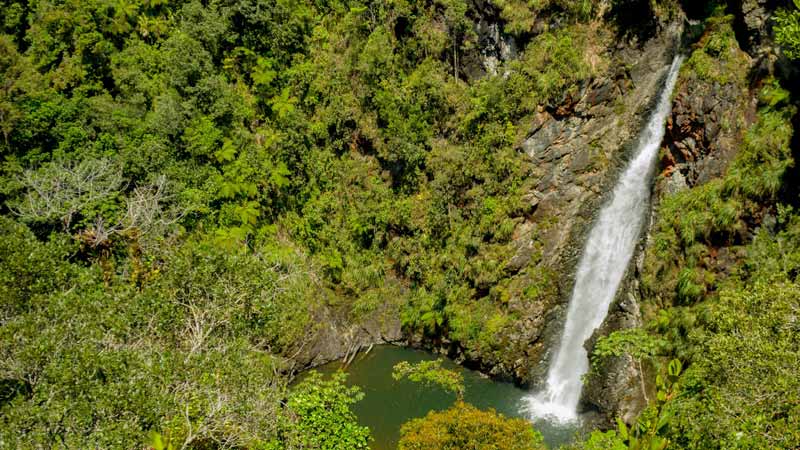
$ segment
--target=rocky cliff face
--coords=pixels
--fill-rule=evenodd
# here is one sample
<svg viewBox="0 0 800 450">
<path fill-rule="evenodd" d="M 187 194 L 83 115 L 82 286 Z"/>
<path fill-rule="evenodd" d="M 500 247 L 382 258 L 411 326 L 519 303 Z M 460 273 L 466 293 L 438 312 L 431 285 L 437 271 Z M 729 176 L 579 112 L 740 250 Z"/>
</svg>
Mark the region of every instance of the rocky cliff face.
<svg viewBox="0 0 800 450">
<path fill-rule="evenodd" d="M 537 269 L 559 273 L 557 294 L 549 304 L 517 305 L 522 327 L 510 339 L 514 353 L 525 355 L 520 367 L 514 367 L 516 375 L 534 385 L 540 381 L 546 370 L 553 351 L 556 347 L 573 282 L 574 273 L 585 235 L 606 195 L 611 189 L 632 148 L 635 139 L 658 92 L 669 64 L 677 48 L 682 27 L 677 22 L 664 27 L 658 35 L 641 46 L 622 46 L 609 52 L 611 70 L 586 85 L 573 97 L 567 97 L 563 104 L 551 110 L 543 110 L 520 149 L 535 162 L 534 178 L 538 181 L 529 197 L 535 209 L 531 217 L 521 224 L 516 254 L 512 259 L 512 263 L 524 258 L 533 243 L 524 236 L 537 236 L 544 244 Z"/>
<path fill-rule="evenodd" d="M 755 121 L 758 91 L 763 81 L 771 76 L 785 77 L 795 69 L 781 58 L 769 37 L 770 6 L 765 1 L 745 0 L 730 22 L 709 20 L 699 31 L 697 39 L 688 49 L 690 57 L 685 64 L 674 96 L 672 113 L 668 122 L 653 190 L 651 224 L 644 232 L 636 255 L 606 321 L 586 345 L 590 352 L 598 338 L 614 331 L 642 325 L 641 301 L 643 294 L 640 278 L 645 273 L 645 253 L 652 244 L 652 227 L 658 220 L 657 206 L 664 197 L 708 182 L 722 176 L 740 148 L 745 132 Z M 585 410 L 596 410 L 599 424 L 611 424 L 616 416 L 630 423 L 656 394 L 648 381 L 654 379 L 653 369 L 627 356 L 607 359 L 600 369 L 590 375 L 582 400 Z M 724 275 L 729 262 L 728 252 L 723 248 L 712 262 L 717 272 Z M 730 45 L 718 48 L 710 41 L 728 33 L 732 34 Z M 721 27 L 732 27 L 729 31 Z"/>
<path fill-rule="evenodd" d="M 675 20 L 655 23 L 648 39 L 639 42 L 637 35 L 618 40 L 607 30 L 598 28 L 597 59 L 605 61 L 607 69 L 550 104 L 540 108 L 527 125 L 527 135 L 520 141 L 519 154 L 532 162 L 531 187 L 526 196 L 527 212 L 516 226 L 512 248 L 505 265 L 509 297 L 505 306 L 513 321 L 497 332 L 499 349 L 466 348 L 445 338 L 433 347 L 461 362 L 496 377 L 535 387 L 543 380 L 549 361 L 558 342 L 578 260 L 585 236 L 599 208 L 606 199 L 629 155 L 660 88 L 669 65 L 680 44 L 683 28 L 682 18 L 676 16 Z M 493 63 L 512 56 L 513 39 L 498 32 L 496 26 L 482 21 L 476 25 L 484 47 L 479 47 L 473 58 L 482 62 L 482 72 L 475 70 L 476 75 L 492 73 Z M 526 293 L 524 286 L 538 286 L 535 295 Z M 412 342 L 423 346 L 431 343 Z"/>
</svg>

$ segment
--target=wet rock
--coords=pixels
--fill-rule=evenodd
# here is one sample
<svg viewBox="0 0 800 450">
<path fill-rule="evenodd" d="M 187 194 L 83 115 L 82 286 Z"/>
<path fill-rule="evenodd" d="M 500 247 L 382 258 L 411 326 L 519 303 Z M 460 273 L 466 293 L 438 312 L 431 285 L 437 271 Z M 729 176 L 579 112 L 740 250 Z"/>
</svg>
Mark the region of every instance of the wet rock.
<svg viewBox="0 0 800 450">
<path fill-rule="evenodd" d="M 660 171 L 671 176 L 673 170 L 679 170 L 687 186 L 695 186 L 724 173 L 738 146 L 732 144 L 739 139 L 742 132 L 741 117 L 747 115 L 752 106 L 746 94 L 746 86 L 739 85 L 732 81 L 724 85 L 691 76 L 680 81 L 674 97 L 672 114 L 668 121 L 667 130 L 663 144 L 666 149 L 666 154 L 662 155 Z M 730 124 L 724 131 L 721 123 Z"/>
<path fill-rule="evenodd" d="M 569 169 L 572 172 L 583 172 L 588 168 L 591 163 L 591 149 L 585 147 L 577 150 L 574 155 L 571 163 Z"/>
<path fill-rule="evenodd" d="M 526 267 L 534 253 L 534 249 L 533 244 L 534 243 L 530 242 L 525 245 L 518 248 L 516 253 L 508 263 L 506 266 L 506 270 L 511 273 L 515 273 L 519 272 L 522 268 Z"/>
<path fill-rule="evenodd" d="M 690 136 L 683 141 L 683 143 L 685 147 L 690 153 L 694 154 L 697 150 L 697 144 L 695 140 Z"/>
<path fill-rule="evenodd" d="M 713 96 L 708 95 L 703 98 L 703 102 L 702 109 L 704 114 L 708 114 L 719 104 L 719 100 Z"/>
<path fill-rule="evenodd" d="M 614 96 L 618 94 L 616 85 L 611 82 L 611 80 L 606 80 L 599 86 L 594 88 L 589 94 L 587 98 L 587 104 L 592 106 L 608 102 Z"/>
<path fill-rule="evenodd" d="M 523 195 L 522 200 L 524 203 L 524 215 L 529 216 L 535 212 L 541 200 L 544 196 L 544 194 L 536 190 L 534 190 Z"/>
<path fill-rule="evenodd" d="M 635 45 L 621 44 L 619 50 L 610 50 L 603 58 L 611 61 L 608 70 L 548 107 L 533 114 L 529 120 L 526 137 L 519 142 L 520 153 L 531 160 L 528 193 L 523 196 L 522 219 L 513 235 L 504 269 L 509 276 L 498 289 L 498 301 L 503 301 L 511 320 L 494 336 L 497 348 L 464 349 L 457 343 L 439 343 L 452 356 L 458 356 L 471 365 L 501 378 L 511 378 L 523 384 L 536 386 L 546 372 L 549 359 L 560 335 L 574 273 L 585 237 L 600 205 L 605 201 L 636 140 L 662 84 L 680 33 L 680 25 L 669 25 L 654 39 Z"/>
<path fill-rule="evenodd" d="M 704 134 L 706 141 L 710 143 L 717 138 L 720 131 L 720 125 L 716 122 L 708 121 L 704 126 Z"/>
<path fill-rule="evenodd" d="M 520 318 L 504 333 L 510 359 L 502 361 L 515 374 L 525 374 L 527 384 L 535 385 L 546 370 L 549 354 L 545 351 L 556 343 L 547 340 L 558 338 L 567 294 L 571 291 L 572 277 L 585 235 L 599 207 L 612 187 L 618 172 L 624 164 L 662 82 L 672 56 L 679 27 L 668 28 L 665 33 L 637 48 L 623 46 L 615 55 L 606 55 L 616 59 L 609 72 L 582 87 L 578 96 L 565 96 L 562 100 L 567 106 L 557 106 L 539 114 L 532 120 L 528 136 L 519 147 L 534 162 L 532 187 L 538 194 L 525 197 L 525 201 L 536 202 L 529 220 L 537 225 L 536 234 L 528 238 L 520 236 L 514 238 L 514 255 L 507 264 L 507 270 L 518 271 L 521 276 L 531 271 L 544 271 L 566 275 L 559 276 L 557 290 L 562 296 L 545 301 L 533 302 L 514 297 L 509 301 Z M 526 366 L 519 368 L 520 352 L 525 355 Z M 540 247 L 528 246 L 527 239 L 540 241 Z"/>
<path fill-rule="evenodd" d="M 748 49 L 754 49 L 758 47 L 761 42 L 768 34 L 768 23 L 771 16 L 771 12 L 768 8 L 768 0 L 743 0 L 741 3 L 741 11 L 742 21 L 747 30 L 747 42 L 745 43 Z"/>
</svg>

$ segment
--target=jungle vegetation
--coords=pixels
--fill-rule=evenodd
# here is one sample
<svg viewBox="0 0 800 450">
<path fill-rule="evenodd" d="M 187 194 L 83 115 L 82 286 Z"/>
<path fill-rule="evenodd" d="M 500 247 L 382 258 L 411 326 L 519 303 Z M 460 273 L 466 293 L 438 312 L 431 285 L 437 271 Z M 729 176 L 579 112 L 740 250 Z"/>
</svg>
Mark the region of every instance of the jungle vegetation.
<svg viewBox="0 0 800 450">
<path fill-rule="evenodd" d="M 517 149 L 533 113 L 558 103 L 564 94 L 600 71 L 591 49 L 611 44 L 597 2 L 585 0 L 490 0 L 504 33 L 519 42 L 519 54 L 494 75 L 467 76 L 468 57 L 479 43 L 473 25 L 477 12 L 468 0 L 219 0 L 0 0 L 0 448 L 368 449 L 370 431 L 359 425 L 348 407 L 363 395 L 340 376 L 325 380 L 314 375 L 290 387 L 297 361 L 323 310 L 355 322 L 380 311 L 400 317 L 405 332 L 425 338 L 446 337 L 467 348 L 503 352 L 497 334 L 512 318 L 505 305 L 513 288 L 536 300 L 553 294 L 553 273 L 532 273 L 526 286 L 509 286 L 504 263 L 516 224 L 527 214 L 531 164 Z M 793 98 L 776 84 L 765 91 L 759 118 L 727 178 L 666 200 L 659 208 L 683 208 L 689 214 L 669 215 L 658 227 L 660 274 L 677 279 L 675 291 L 652 293 L 660 311 L 646 334 L 665 342 L 651 362 L 681 360 L 684 368 L 663 384 L 666 397 L 642 418 L 669 417 L 668 426 L 643 426 L 647 433 L 686 448 L 789 447 L 798 445 L 798 266 L 800 259 L 800 214 L 785 179 L 791 168 Z M 506 448 L 532 448 L 541 444 L 531 426 L 459 402 L 449 411 L 433 413 L 404 427 L 406 448 L 417 448 L 430 429 L 460 425 L 470 434 L 479 426 L 529 437 Z M 702 257 L 724 243 L 742 254 L 736 273 L 722 280 L 705 274 Z M 763 204 L 775 212 L 775 222 L 745 241 L 732 238 Z M 779 40 L 793 57 L 798 43 L 797 12 L 788 8 L 779 17 Z M 630 445 L 628 429 L 591 437 Z M 546 14 L 559 26 L 536 29 L 536 18 Z"/>
<path fill-rule="evenodd" d="M 143 448 L 155 432 L 160 446 L 180 448 L 361 448 L 368 444 L 368 433 L 356 424 L 346 405 L 360 395 L 339 380 L 310 380 L 306 388 L 288 389 L 297 360 L 322 311 L 330 310 L 352 322 L 383 309 L 401 318 L 408 333 L 451 336 L 466 346 L 491 348 L 505 320 L 502 255 L 526 206 L 521 200 L 530 166 L 514 147 L 525 130 L 516 124 L 593 72 L 583 51 L 594 38 L 587 23 L 593 8 L 586 1 L 497 2 L 508 29 L 525 44 L 504 75 L 468 81 L 460 58 L 477 44 L 471 21 L 475 13 L 465 0 L 363 2 L 310 0 L 176 1 L 172 0 L 66 1 L 0 1 L 0 229 L 0 446 L 6 448 Z M 531 18 L 545 9 L 564 19 L 562 27 L 533 36 Z"/>
</svg>

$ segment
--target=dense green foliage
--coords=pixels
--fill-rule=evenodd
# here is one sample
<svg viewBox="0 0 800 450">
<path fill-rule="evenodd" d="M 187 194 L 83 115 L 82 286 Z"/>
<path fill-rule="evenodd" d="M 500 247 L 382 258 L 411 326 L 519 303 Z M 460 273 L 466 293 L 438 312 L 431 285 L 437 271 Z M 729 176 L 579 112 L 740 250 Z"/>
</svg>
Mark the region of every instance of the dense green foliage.
<svg viewBox="0 0 800 450">
<path fill-rule="evenodd" d="M 545 448 L 540 435 L 534 430 L 529 422 L 523 419 L 509 419 L 492 410 L 483 411 L 458 400 L 449 410 L 430 412 L 426 417 L 412 420 L 401 428 L 401 438 L 398 448 L 402 450 L 476 450 L 480 449 L 503 450 L 541 450 Z"/>
<path fill-rule="evenodd" d="M 402 361 L 394 366 L 392 375 L 393 379 L 398 380 L 406 378 L 412 381 L 429 385 L 437 386 L 448 392 L 454 393 L 460 401 L 464 395 L 464 382 L 462 373 L 440 367 L 442 363 L 441 358 L 433 361 L 422 361 L 415 364 L 411 364 L 406 361 Z"/>
<path fill-rule="evenodd" d="M 157 246 L 166 236 L 203 234 L 223 248 L 249 250 L 287 238 L 307 250 L 327 282 L 348 299 L 354 315 L 372 311 L 383 296 L 399 297 L 400 285 L 382 280 L 398 276 L 413 287 L 404 319 L 409 328 L 436 334 L 447 333 L 471 347 L 493 345 L 493 330 L 471 319 L 476 310 L 495 315 L 494 329 L 504 322 L 504 253 L 516 223 L 526 211 L 521 197 L 529 168 L 514 148 L 522 134 L 514 124 L 592 73 L 584 52 L 593 34 L 579 23 L 536 35 L 504 77 L 488 77 L 470 85 L 453 77 L 452 53 L 466 52 L 476 44 L 466 25 L 467 3 L 453 2 L 395 2 L 367 7 L 342 3 L 255 3 L 216 4 L 152 2 L 108 5 L 93 2 L 8 4 L 4 9 L 2 116 L 4 168 L 3 202 L 42 237 L 55 230 L 79 235 L 88 245 L 87 253 L 111 252 L 116 259 L 123 258 L 125 247 Z M 536 274 L 528 282 L 544 286 L 531 292 L 548 293 L 547 275 Z M 571 1 L 539 6 L 572 14 Z"/>
<path fill-rule="evenodd" d="M 357 387 L 342 388 L 345 376 L 339 372 L 331 380 L 325 381 L 317 373 L 313 373 L 297 386 L 289 397 L 287 405 L 294 419 L 285 426 L 283 433 L 289 436 L 289 448 L 314 448 L 336 450 L 345 450 L 368 449 L 369 429 L 356 424 L 356 419 L 348 406 L 364 396 Z M 280 444 L 274 446 L 281 449 Z"/>
<path fill-rule="evenodd" d="M 462 0 L 361 2 L 345 0 L 316 1 L 250 0 L 210 2 L 169 0 L 76 1 L 0 1 L 0 208 L 4 241 L 0 246 L 0 447 L 68 447 L 140 448 L 155 431 L 164 445 L 199 448 L 277 446 L 329 447 L 313 440 L 323 428 L 342 425 L 354 448 L 365 444 L 366 435 L 344 411 L 353 393 L 321 383 L 311 397 L 336 393 L 337 416 L 326 418 L 288 393 L 287 381 L 323 314 L 352 324 L 380 314 L 401 316 L 407 332 L 448 339 L 487 354 L 503 351 L 496 334 L 513 318 L 506 308 L 510 288 L 534 302 L 553 293 L 551 274 L 527 273 L 511 287 L 505 266 L 513 232 L 529 207 L 522 199 L 529 183 L 530 163 L 516 151 L 531 116 L 597 70 L 584 52 L 600 37 L 585 23 L 594 5 L 585 1 L 534 2 L 529 11 L 558 18 L 560 26 L 532 33 L 521 2 L 494 1 L 509 33 L 518 34 L 519 58 L 504 65 L 499 75 L 467 80 L 463 67 L 478 45 L 472 3 Z M 287 433 L 288 422 L 307 437 Z"/>
<path fill-rule="evenodd" d="M 683 76 L 695 76 L 703 80 L 721 84 L 732 83 L 742 84 L 746 81 L 748 66 L 747 56 L 740 49 L 734 31 L 733 24 L 735 19 L 733 15 L 720 14 L 713 15 L 705 20 L 705 31 L 699 41 L 694 44 L 695 49 L 682 67 Z"/>
<path fill-rule="evenodd" d="M 314 375 L 294 386 L 288 385 L 323 316 L 349 324 L 399 317 L 407 334 L 460 346 L 490 357 L 505 354 L 502 334 L 516 318 L 507 305 L 512 297 L 534 305 L 556 296 L 555 274 L 536 269 L 544 242 L 532 235 L 530 262 L 520 269 L 508 269 L 514 233 L 533 207 L 523 197 L 536 185 L 530 160 L 517 151 L 538 111 L 553 107 L 606 66 L 601 55 L 610 42 L 602 14 L 645 5 L 648 11 L 676 9 L 673 1 L 491 0 L 481 7 L 468 0 L 227 0 L 202 2 L 198 0 L 0 0 L 0 403 L 0 448 L 331 448 L 367 448 L 370 437 L 348 408 L 362 395 L 339 377 L 326 381 Z M 790 98 L 775 82 L 762 88 L 759 113 L 726 176 L 664 199 L 642 279 L 653 321 L 647 329 L 613 334 L 598 344 L 597 359 L 627 353 L 662 372 L 659 394 L 636 427 L 591 436 L 590 447 L 674 444 L 684 448 L 789 448 L 799 445 L 797 305 L 800 264 L 800 215 L 784 184 L 793 163 Z M 540 438 L 529 425 L 460 403 L 404 427 L 404 448 L 482 448 L 488 439 L 499 448 L 541 448 Z M 713 83 L 747 85 L 746 63 L 738 49 L 733 17 L 711 17 L 682 74 Z M 479 78 L 473 68 L 482 43 L 474 24 L 491 13 L 518 46 L 519 55 Z M 789 58 L 798 57 L 798 10 L 785 9 L 775 15 L 775 38 Z M 444 384 L 460 394 L 461 383 L 433 366 L 400 366 L 398 375 Z M 664 361 L 683 360 L 686 369 L 672 374 Z M 426 440 L 429 432 L 443 430 L 440 442 Z"/>
<path fill-rule="evenodd" d="M 270 251 L 228 255 L 211 246 L 189 243 L 173 253 L 163 253 L 157 268 L 150 269 L 147 282 L 139 287 L 123 276 L 107 277 L 100 266 L 67 261 L 79 249 L 68 237 L 39 243 L 25 227 L 3 218 L 2 223 L 3 324 L 0 330 L 2 369 L 2 422 L 0 442 L 6 448 L 39 448 L 54 445 L 77 447 L 128 448 L 146 438 L 145 430 L 159 431 L 177 445 L 250 447 L 275 439 L 282 425 L 294 412 L 280 408 L 280 401 L 286 394 L 286 382 L 275 373 L 286 369 L 287 360 L 281 356 L 295 347 L 306 320 L 303 307 L 317 292 L 303 270 L 303 259 L 294 254 L 279 255 Z"/>
<path fill-rule="evenodd" d="M 790 58 L 796 59 L 800 57 L 800 1 L 794 0 L 794 9 L 782 9 L 778 11 L 775 16 L 775 35 L 777 43 L 781 45 L 784 53 Z"/>
</svg>

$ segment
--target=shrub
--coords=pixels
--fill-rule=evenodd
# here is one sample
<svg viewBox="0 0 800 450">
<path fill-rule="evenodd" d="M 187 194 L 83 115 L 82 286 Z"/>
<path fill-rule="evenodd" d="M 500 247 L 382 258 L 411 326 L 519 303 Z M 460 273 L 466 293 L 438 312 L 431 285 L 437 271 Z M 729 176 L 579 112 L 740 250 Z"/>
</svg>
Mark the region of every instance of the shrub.
<svg viewBox="0 0 800 450">
<path fill-rule="evenodd" d="M 446 411 L 430 412 L 426 417 L 413 420 L 403 425 L 398 449 L 403 450 L 477 450 L 481 449 L 506 450 L 545 450 L 541 436 L 534 430 L 529 422 L 523 419 L 512 419 L 504 417 L 493 410 L 482 411 L 466 403 L 459 401 Z"/>
</svg>

